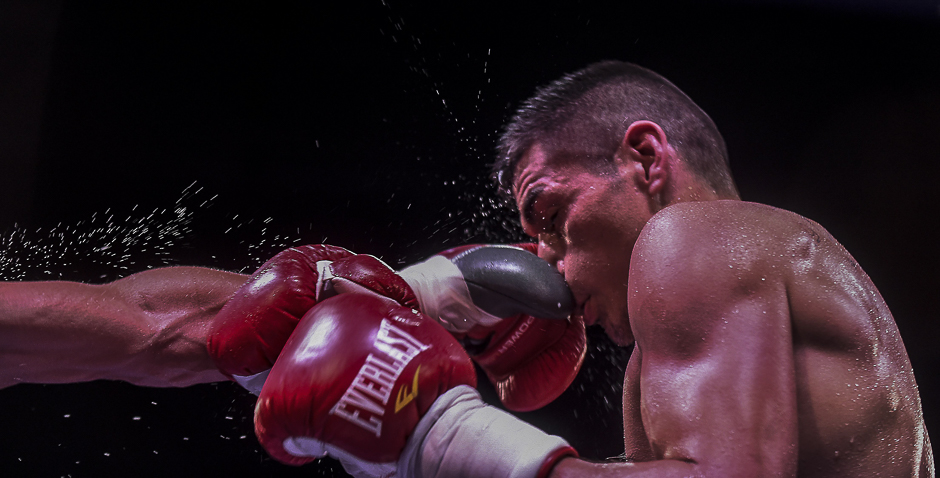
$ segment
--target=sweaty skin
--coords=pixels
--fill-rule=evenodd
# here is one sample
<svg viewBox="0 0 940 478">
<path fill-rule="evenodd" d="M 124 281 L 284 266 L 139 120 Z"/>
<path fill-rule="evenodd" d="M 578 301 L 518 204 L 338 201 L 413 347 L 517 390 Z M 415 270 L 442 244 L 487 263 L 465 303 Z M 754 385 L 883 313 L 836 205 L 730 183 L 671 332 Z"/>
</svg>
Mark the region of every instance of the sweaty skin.
<svg viewBox="0 0 940 478">
<path fill-rule="evenodd" d="M 245 275 L 196 267 L 171 267 L 140 272 L 110 283 L 97 285 L 69 282 L 0 282 L 0 389 L 20 383 L 73 383 L 100 379 L 123 380 L 137 385 L 163 387 L 179 387 L 227 380 L 212 363 L 205 345 L 210 323 L 222 306 L 246 280 Z"/>
<path fill-rule="evenodd" d="M 526 232 L 539 240 L 539 255 L 556 266 L 568 282 L 587 324 L 600 324 L 616 343 L 636 345 L 625 375 L 624 400 L 625 450 L 629 463 L 592 463 L 572 458 L 561 461 L 552 471 L 552 477 L 794 476 L 807 477 L 885 476 L 933 476 L 932 452 L 923 421 L 920 400 L 911 365 L 894 321 L 877 289 L 851 256 L 821 225 L 793 213 L 717 194 L 689 172 L 657 124 L 640 122 L 630 127 L 610 169 L 584 166 L 576 151 L 531 147 L 515 170 L 514 193 Z"/>
<path fill-rule="evenodd" d="M 912 469 L 926 476 L 931 452 L 922 418 L 920 400 L 911 365 L 891 313 L 872 282 L 847 251 L 818 224 L 793 213 L 762 205 L 731 200 L 676 204 L 659 212 L 647 225 L 635 246 L 631 263 L 629 313 L 637 344 L 625 382 L 626 395 L 643 397 L 625 418 L 627 455 L 697 462 L 701 470 L 731 475 L 730 470 L 749 469 L 805 477 L 827 476 L 912 476 Z"/>
</svg>

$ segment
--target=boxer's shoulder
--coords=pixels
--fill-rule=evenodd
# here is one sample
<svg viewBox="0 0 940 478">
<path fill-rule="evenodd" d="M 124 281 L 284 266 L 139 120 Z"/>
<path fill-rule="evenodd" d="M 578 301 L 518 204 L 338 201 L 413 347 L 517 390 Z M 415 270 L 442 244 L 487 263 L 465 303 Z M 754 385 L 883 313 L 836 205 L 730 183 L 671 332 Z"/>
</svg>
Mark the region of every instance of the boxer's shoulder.
<svg viewBox="0 0 940 478">
<path fill-rule="evenodd" d="M 705 227 L 719 228 L 724 227 L 733 227 L 741 230 L 751 228 L 775 228 L 798 227 L 802 223 L 809 220 L 793 212 L 763 204 L 736 200 L 716 200 L 712 201 L 692 201 L 676 203 L 661 210 L 651 218 L 650 224 L 660 226 L 694 227 L 698 229 Z"/>
<path fill-rule="evenodd" d="M 630 280 L 636 283 L 660 283 L 665 290 L 724 290 L 752 293 L 755 289 L 786 282 L 791 274 L 793 259 L 797 253 L 818 256 L 817 251 L 821 249 L 820 242 L 827 241 L 830 236 L 817 224 L 794 213 L 769 206 L 739 201 L 707 201 L 676 204 L 660 211 L 649 221 L 638 239 L 632 255 Z"/>
<path fill-rule="evenodd" d="M 666 246 L 684 251 L 689 254 L 711 253 L 713 257 L 722 250 L 740 259 L 758 260 L 790 257 L 814 243 L 835 242 L 826 230 L 817 223 L 790 211 L 762 204 L 732 200 L 683 202 L 665 208 L 653 216 L 641 233 L 637 246 L 641 252 L 649 248 L 661 248 Z"/>
</svg>

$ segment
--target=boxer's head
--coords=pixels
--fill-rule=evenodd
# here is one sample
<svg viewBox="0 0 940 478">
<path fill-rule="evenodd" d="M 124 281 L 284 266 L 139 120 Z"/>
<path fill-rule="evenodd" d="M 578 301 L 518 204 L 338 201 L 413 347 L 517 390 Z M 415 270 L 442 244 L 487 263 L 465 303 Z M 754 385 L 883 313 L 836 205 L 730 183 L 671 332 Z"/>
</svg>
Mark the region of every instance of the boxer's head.
<svg viewBox="0 0 940 478">
<path fill-rule="evenodd" d="M 534 144 L 539 144 L 546 153 L 563 152 L 578 154 L 580 160 L 600 170 L 611 169 L 613 157 L 622 144 L 629 126 L 637 121 L 646 120 L 657 124 L 669 139 L 670 143 L 689 168 L 709 186 L 723 196 L 736 196 L 737 192 L 730 173 L 724 140 L 709 116 L 678 88 L 660 75 L 633 64 L 616 61 L 603 61 L 567 75 L 537 90 L 533 96 L 523 103 L 505 129 L 499 143 L 493 171 L 502 191 L 510 194 L 517 164 Z"/>
<path fill-rule="evenodd" d="M 642 227 L 659 209 L 678 201 L 738 197 L 728 167 L 724 142 L 709 117 L 670 82 L 652 72 L 630 64 L 604 61 L 565 77 L 541 89 L 521 107 L 501 138 L 499 160 L 494 168 L 502 190 L 511 194 L 518 205 L 526 232 L 539 240 L 539 256 L 556 266 L 568 282 L 588 324 L 600 323 L 614 340 L 626 345 L 633 340 L 627 318 L 627 286 L 631 253 Z"/>
</svg>

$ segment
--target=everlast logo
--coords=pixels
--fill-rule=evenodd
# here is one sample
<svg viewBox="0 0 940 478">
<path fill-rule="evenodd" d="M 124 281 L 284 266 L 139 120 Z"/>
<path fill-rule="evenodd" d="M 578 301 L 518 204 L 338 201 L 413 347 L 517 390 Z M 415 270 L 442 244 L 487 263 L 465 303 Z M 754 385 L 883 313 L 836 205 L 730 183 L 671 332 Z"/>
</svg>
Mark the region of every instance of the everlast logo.
<svg viewBox="0 0 940 478">
<path fill-rule="evenodd" d="M 377 352 L 369 354 L 365 362 L 342 397 L 329 412 L 341 417 L 380 437 L 384 412 L 396 380 L 412 359 L 430 346 L 422 343 L 406 332 L 394 326 L 388 320 L 383 319 L 373 346 Z M 413 388 L 409 394 L 417 394 L 417 371 Z M 403 399 L 399 395 L 398 402 Z"/>
</svg>

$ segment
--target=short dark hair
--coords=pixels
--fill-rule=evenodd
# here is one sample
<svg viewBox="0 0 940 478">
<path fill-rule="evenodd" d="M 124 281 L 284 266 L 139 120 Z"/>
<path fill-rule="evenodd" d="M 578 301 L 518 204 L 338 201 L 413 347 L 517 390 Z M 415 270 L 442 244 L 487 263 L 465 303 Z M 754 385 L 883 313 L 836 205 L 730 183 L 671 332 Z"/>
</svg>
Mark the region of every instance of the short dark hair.
<svg viewBox="0 0 940 478">
<path fill-rule="evenodd" d="M 501 191 L 511 195 L 514 170 L 522 156 L 536 143 L 550 151 L 559 148 L 574 150 L 589 159 L 609 164 L 618 148 L 629 125 L 638 120 L 651 120 L 662 127 L 673 146 L 692 170 L 719 193 L 736 195 L 736 188 L 731 177 L 726 146 L 716 126 L 706 113 L 678 88 L 660 75 L 634 64 L 617 61 L 602 61 L 565 76 L 539 89 L 521 105 L 506 127 L 498 144 L 497 159 L 492 169 Z"/>
</svg>

